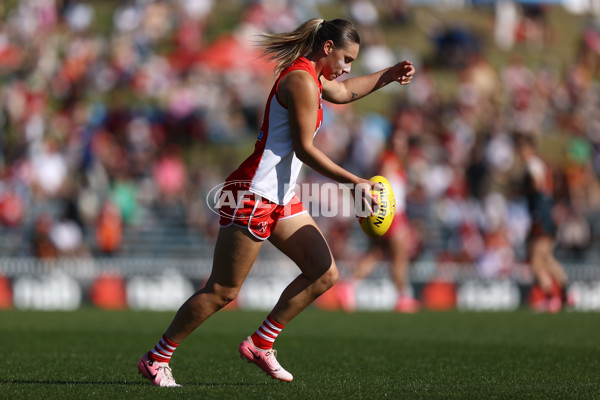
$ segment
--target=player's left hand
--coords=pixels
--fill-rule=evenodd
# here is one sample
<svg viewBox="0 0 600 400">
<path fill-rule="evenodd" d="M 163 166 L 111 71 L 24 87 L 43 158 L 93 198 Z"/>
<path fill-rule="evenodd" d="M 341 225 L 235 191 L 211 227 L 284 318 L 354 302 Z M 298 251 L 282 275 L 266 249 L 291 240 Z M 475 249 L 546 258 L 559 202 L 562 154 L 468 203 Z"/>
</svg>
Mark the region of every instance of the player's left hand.
<svg viewBox="0 0 600 400">
<path fill-rule="evenodd" d="M 406 85 L 410 83 L 415 73 L 415 69 L 411 61 L 403 61 L 398 63 L 392 67 L 392 71 L 395 78 L 394 80 L 398 82 L 402 85 Z"/>
</svg>

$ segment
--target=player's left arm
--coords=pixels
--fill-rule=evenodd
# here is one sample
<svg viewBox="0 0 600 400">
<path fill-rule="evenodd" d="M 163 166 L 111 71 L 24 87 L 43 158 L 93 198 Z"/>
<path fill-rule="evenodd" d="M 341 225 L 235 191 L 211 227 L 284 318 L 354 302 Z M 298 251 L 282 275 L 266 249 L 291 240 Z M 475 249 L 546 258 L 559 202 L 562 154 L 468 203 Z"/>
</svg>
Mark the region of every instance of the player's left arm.
<svg viewBox="0 0 600 400">
<path fill-rule="evenodd" d="M 398 82 L 402 85 L 406 85 L 410 83 L 416 71 L 411 61 L 402 61 L 393 66 L 374 73 L 369 75 L 352 78 L 339 82 L 334 80 L 330 81 L 322 77 L 321 78 L 323 89 L 323 99 L 336 104 L 342 104 L 351 102 L 361 98 L 383 87 L 392 82 Z"/>
</svg>

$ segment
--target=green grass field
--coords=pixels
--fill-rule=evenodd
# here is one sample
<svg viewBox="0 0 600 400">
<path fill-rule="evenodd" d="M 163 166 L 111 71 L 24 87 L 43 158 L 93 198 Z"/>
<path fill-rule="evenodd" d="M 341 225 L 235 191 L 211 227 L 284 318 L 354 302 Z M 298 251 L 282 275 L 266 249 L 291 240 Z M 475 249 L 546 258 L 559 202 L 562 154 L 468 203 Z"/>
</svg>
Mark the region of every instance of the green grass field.
<svg viewBox="0 0 600 400">
<path fill-rule="evenodd" d="M 295 382 L 287 383 L 272 380 L 256 367 L 242 361 L 237 354 L 238 343 L 261 323 L 266 313 L 231 311 L 218 313 L 180 345 L 171 363 L 176 378 L 183 388 L 155 388 L 137 374 L 136 364 L 140 356 L 154 345 L 170 321 L 173 313 L 113 312 L 85 309 L 74 313 L 0 311 L 0 336 L 2 340 L 2 362 L 0 366 L 0 398 L 11 399 L 285 399 L 418 399 L 422 398 L 489 399 L 579 399 L 600 398 L 600 315 L 587 313 L 564 313 L 553 315 L 539 315 L 526 311 L 503 313 L 424 312 L 413 315 L 386 313 L 363 313 L 349 314 L 308 310 L 287 326 L 278 340 L 279 359 L 283 366 L 294 374 Z"/>
</svg>

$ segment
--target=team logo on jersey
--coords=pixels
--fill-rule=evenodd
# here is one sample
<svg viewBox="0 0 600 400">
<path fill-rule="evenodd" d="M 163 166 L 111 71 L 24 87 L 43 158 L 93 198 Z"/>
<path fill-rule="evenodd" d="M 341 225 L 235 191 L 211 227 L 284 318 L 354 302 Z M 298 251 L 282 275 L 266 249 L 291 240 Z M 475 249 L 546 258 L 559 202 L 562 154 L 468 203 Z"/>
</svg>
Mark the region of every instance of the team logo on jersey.
<svg viewBox="0 0 600 400">
<path fill-rule="evenodd" d="M 263 137 L 264 134 L 262 130 L 261 130 L 258 135 L 257 138 L 258 141 L 261 141 Z"/>
</svg>

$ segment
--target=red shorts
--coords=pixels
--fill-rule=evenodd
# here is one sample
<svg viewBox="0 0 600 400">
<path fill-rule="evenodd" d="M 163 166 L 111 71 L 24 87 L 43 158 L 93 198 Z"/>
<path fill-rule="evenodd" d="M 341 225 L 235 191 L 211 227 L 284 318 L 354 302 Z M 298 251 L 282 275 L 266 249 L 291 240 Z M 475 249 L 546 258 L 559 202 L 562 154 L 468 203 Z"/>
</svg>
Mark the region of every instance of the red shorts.
<svg viewBox="0 0 600 400">
<path fill-rule="evenodd" d="M 308 212 L 307 211 L 300 200 L 296 195 L 285 205 L 279 205 L 254 193 L 244 189 L 228 187 L 228 189 L 231 194 L 230 199 L 235 199 L 235 202 L 225 200 L 219 209 L 221 227 L 227 227 L 233 225 L 247 228 L 257 239 L 267 240 L 274 230 L 278 221 Z"/>
</svg>

